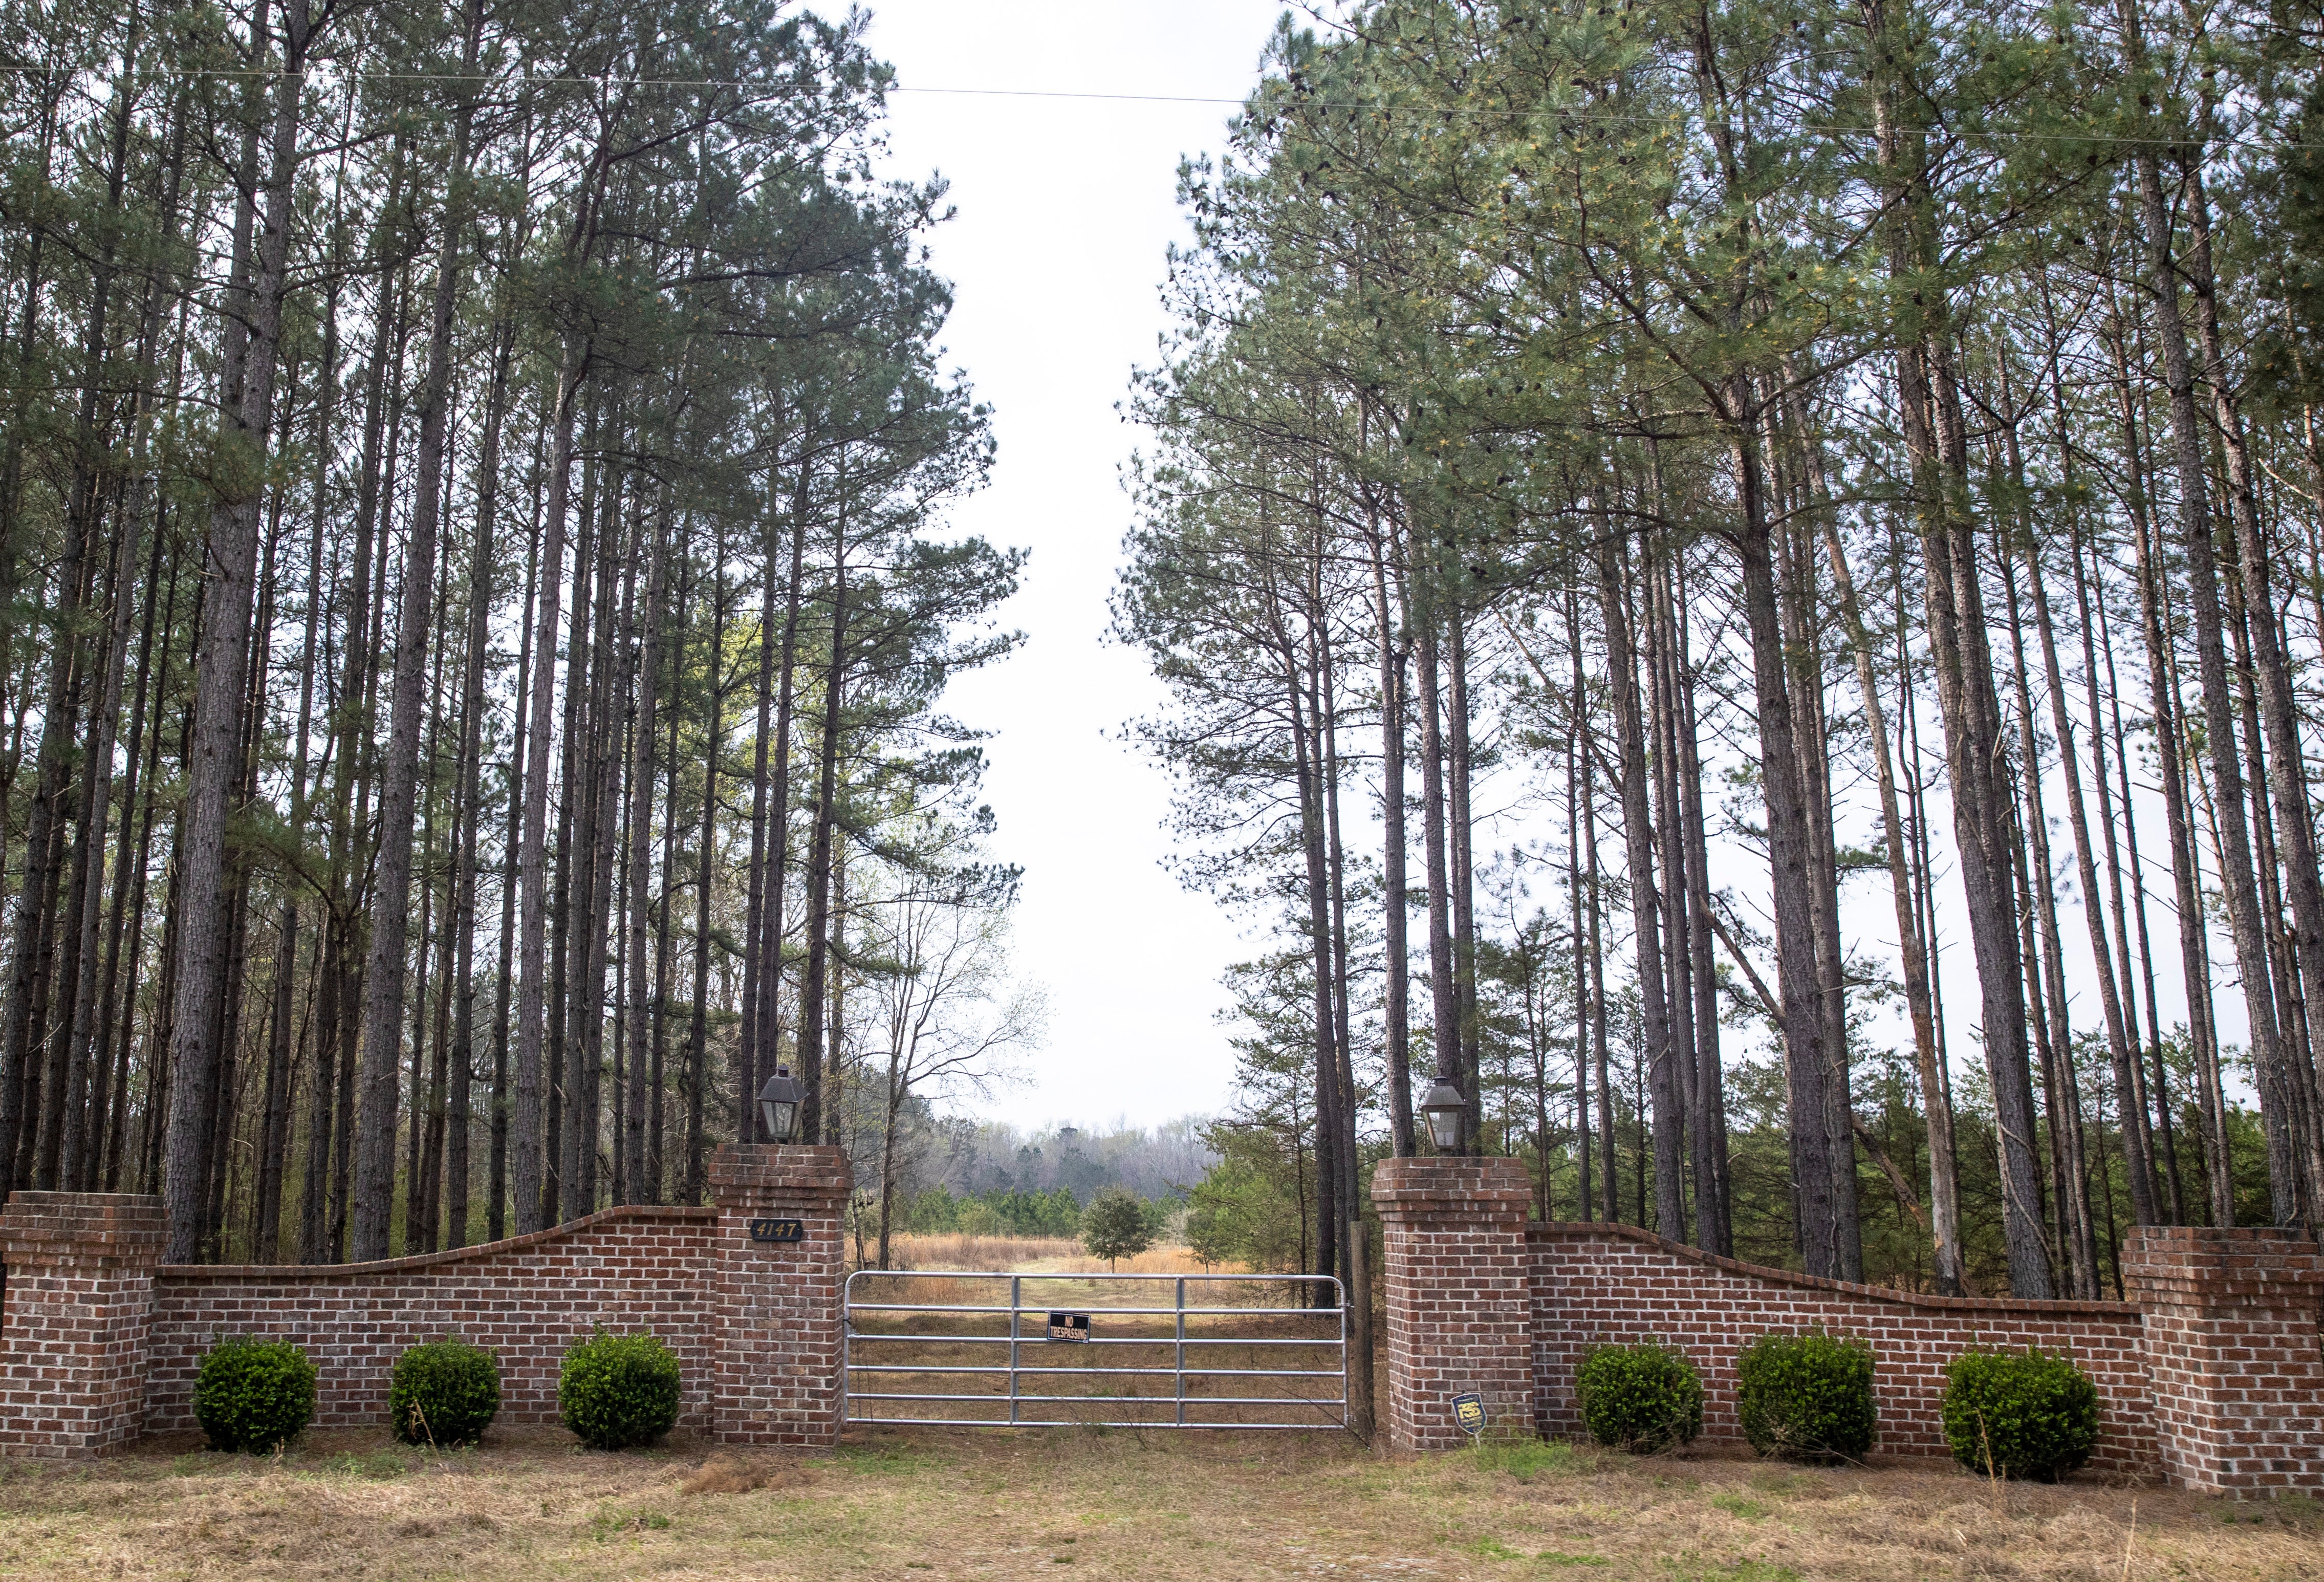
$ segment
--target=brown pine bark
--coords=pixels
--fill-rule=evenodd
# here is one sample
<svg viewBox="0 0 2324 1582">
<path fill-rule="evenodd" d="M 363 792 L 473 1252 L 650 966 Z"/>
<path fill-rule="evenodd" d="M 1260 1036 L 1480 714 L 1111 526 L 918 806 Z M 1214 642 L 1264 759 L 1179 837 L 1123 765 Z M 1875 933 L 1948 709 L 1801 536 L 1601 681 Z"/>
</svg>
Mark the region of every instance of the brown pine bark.
<svg viewBox="0 0 2324 1582">
<path fill-rule="evenodd" d="M 1445 757 L 1438 616 L 1433 609 L 1424 609 L 1418 615 L 1415 656 L 1420 692 L 1424 843 L 1432 1032 L 1433 1078 L 1452 1083 L 1459 1078 L 1459 1004 L 1453 969 L 1449 871 L 1445 823 Z"/>
<path fill-rule="evenodd" d="M 1930 1224 L 1935 1285 L 1940 1294 L 1960 1295 L 1962 1277 L 1957 1160 L 1948 1089 L 1940 1070 L 1942 1056 L 1937 1035 L 1927 953 L 1910 865 L 1909 847 L 1871 641 L 1834 513 L 1819 512 L 1840 610 L 1854 654 L 1860 705 L 1864 708 L 1881 808 L 1883 843 L 1899 939 L 1899 962 L 1912 1028 L 1930 1155 Z"/>
<path fill-rule="evenodd" d="M 1387 565 L 1388 528 L 1383 512 L 1367 503 L 1366 538 L 1372 577 L 1373 616 L 1377 631 L 1380 697 L 1384 978 L 1384 1033 L 1390 1145 L 1395 1157 L 1410 1157 L 1416 1151 L 1409 1042 L 1409 953 L 1406 865 L 1408 854 L 1405 783 L 1407 704 L 1405 694 L 1407 662 L 1404 624 L 1391 608 Z"/>
<path fill-rule="evenodd" d="M 540 597 L 534 628 L 521 839 L 518 861 L 521 893 L 518 1048 L 515 1062 L 511 1179 L 519 1235 L 542 1228 L 549 1221 L 544 1176 L 544 1078 L 542 1041 L 551 1005 L 546 980 L 548 798 L 550 737 L 570 479 L 573 462 L 576 397 L 588 368 L 588 348 L 568 343 L 565 348 L 550 421 L 551 438 L 540 577 Z"/>
<path fill-rule="evenodd" d="M 1655 1230 L 1675 1240 L 1684 1238 L 1681 1107 L 1673 1053 L 1660 924 L 1662 906 L 1655 875 L 1655 827 L 1652 818 L 1644 718 L 1637 678 L 1638 661 L 1630 614 L 1628 556 L 1618 540 L 1609 537 L 1598 550 L 1598 581 L 1618 763 L 1623 840 L 1629 873 L 1634 950 L 1653 1115 Z"/>
<path fill-rule="evenodd" d="M 2255 878 L 2234 702 L 2230 690 L 2204 435 L 2195 397 L 2193 371 L 2180 302 L 2180 275 L 2170 204 L 2161 180 L 2159 132 L 2135 146 L 2135 212 L 2148 266 L 2148 308 L 2161 359 L 2178 490 L 2176 518 L 2187 580 L 2219 847 L 2220 882 L 2236 949 L 2268 1141 L 2273 1210 L 2276 1224 L 2296 1224 L 2301 1216 L 2300 1170 L 2286 1108 L 2287 1067 Z M 2117 0 L 2116 10 L 2131 72 L 2144 82 L 2149 73 L 2139 0 Z"/>
<path fill-rule="evenodd" d="M 834 845 L 835 840 L 838 758 L 846 677 L 848 604 L 845 476 L 844 467 L 838 477 L 834 515 L 830 625 L 817 754 L 817 777 L 807 877 L 807 938 L 797 1041 L 805 1081 L 800 1125 L 805 1143 L 825 1142 L 823 1036 L 825 1027 Z"/>
<path fill-rule="evenodd" d="M 173 1069 L 164 1196 L 170 1219 L 166 1258 L 181 1263 L 198 1257 L 206 1221 L 205 1131 L 219 1087 L 219 1011 L 227 983 L 230 922 L 218 905 L 227 888 L 226 824 L 241 766 L 239 747 L 261 496 L 254 482 L 239 496 L 222 500 L 210 517 L 202 640 L 197 654 L 195 702 L 178 861 L 183 877 L 171 1058 Z M 248 325 L 246 344 L 230 363 L 220 411 L 243 443 L 263 453 L 274 420 L 273 399 L 288 263 L 290 205 L 300 156 L 300 106 L 306 84 L 304 66 L 314 34 L 307 0 L 287 0 L 263 198 L 265 226 L 246 292 L 235 292 L 229 320 Z"/>
<path fill-rule="evenodd" d="M 666 484 L 654 513 L 646 599 L 637 644 L 640 671 L 633 722 L 627 891 L 628 960 L 627 1084 L 622 1143 L 627 1202 L 647 1202 L 646 1180 L 646 1072 L 650 1055 L 652 1018 L 644 1002 L 650 981 L 647 963 L 651 864 L 651 815 L 656 767 L 662 607 L 666 595 L 669 501 Z"/>
<path fill-rule="evenodd" d="M 703 790 L 695 889 L 696 910 L 693 948 L 693 987 L 685 1077 L 687 1094 L 686 1167 L 681 1202 L 698 1203 L 706 1189 L 707 1006 L 710 958 L 710 921 L 714 890 L 712 856 L 715 845 L 719 759 L 724 742 L 724 668 L 721 661 L 725 639 L 728 585 L 722 570 L 724 546 L 723 531 L 716 540 L 712 569 L 713 579 L 706 740 L 703 757 Z M 738 1043 L 738 1061 L 749 1059 L 749 1041 Z"/>
</svg>

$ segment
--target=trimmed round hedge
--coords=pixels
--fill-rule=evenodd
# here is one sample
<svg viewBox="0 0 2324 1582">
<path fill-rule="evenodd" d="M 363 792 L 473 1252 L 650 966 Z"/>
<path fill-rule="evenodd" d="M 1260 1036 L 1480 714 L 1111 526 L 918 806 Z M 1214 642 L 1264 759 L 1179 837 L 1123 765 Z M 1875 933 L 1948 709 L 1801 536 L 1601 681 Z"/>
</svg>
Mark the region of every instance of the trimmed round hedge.
<svg viewBox="0 0 2324 1582">
<path fill-rule="evenodd" d="M 200 1362 L 194 1394 L 194 1414 L 212 1449 L 268 1455 L 296 1436 L 312 1420 L 318 1370 L 300 1347 L 287 1341 L 261 1341 L 246 1336 L 222 1339 Z"/>
<path fill-rule="evenodd" d="M 496 1360 L 492 1353 L 449 1337 L 410 1346 L 398 1358 L 392 1374 L 390 1407 L 395 1438 L 407 1443 L 450 1446 L 476 1443 L 495 1416 L 501 1398 Z"/>
<path fill-rule="evenodd" d="M 593 1448 L 615 1449 L 652 1443 L 676 1424 L 679 1406 L 680 1371 L 678 1357 L 652 1334 L 614 1335 L 600 1330 L 567 1351 L 559 1368 L 558 1400 L 563 1424 Z"/>
<path fill-rule="evenodd" d="M 1676 1349 L 1652 1344 L 1597 1346 L 1584 1355 L 1576 1374 L 1577 1395 L 1584 1428 L 1600 1443 L 1644 1454 L 1692 1440 L 1702 1429 L 1703 1390 L 1698 1373 Z"/>
<path fill-rule="evenodd" d="M 1877 1415 L 1873 1390 L 1875 1357 L 1867 1342 L 1854 1337 L 1834 1337 L 1816 1328 L 1801 1334 L 1765 1334 L 1738 1355 L 1738 1412 L 1745 1436 L 1758 1453 L 1821 1462 L 1861 1459 L 1877 1439 Z"/>
<path fill-rule="evenodd" d="M 2028 1347 L 2024 1354 L 1973 1351 L 1961 1354 L 1950 1362 L 1941 1416 L 1946 1437 L 1958 1462 L 1979 1475 L 2029 1478 L 2049 1482 L 2085 1463 L 2098 1438 L 2099 1411 L 2095 1383 L 2068 1356 Z"/>
</svg>

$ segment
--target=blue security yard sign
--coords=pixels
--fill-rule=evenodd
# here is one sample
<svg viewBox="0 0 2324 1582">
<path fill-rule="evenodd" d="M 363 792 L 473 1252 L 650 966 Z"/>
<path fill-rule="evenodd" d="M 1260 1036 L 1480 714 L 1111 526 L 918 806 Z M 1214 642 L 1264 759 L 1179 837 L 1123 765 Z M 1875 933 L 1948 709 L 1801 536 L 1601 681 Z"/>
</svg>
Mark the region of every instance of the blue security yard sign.
<svg viewBox="0 0 2324 1582">
<path fill-rule="evenodd" d="M 1488 1424 L 1485 1405 L 1480 1395 L 1475 1392 L 1465 1392 L 1453 1397 L 1452 1405 L 1458 1426 L 1475 1441 Z"/>
</svg>

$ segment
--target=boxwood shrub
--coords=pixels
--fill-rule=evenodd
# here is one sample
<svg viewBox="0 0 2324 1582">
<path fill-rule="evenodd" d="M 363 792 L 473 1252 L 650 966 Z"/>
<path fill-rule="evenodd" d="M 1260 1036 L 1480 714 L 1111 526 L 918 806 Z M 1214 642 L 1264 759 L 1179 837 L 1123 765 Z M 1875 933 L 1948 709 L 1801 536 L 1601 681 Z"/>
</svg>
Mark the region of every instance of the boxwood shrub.
<svg viewBox="0 0 2324 1582">
<path fill-rule="evenodd" d="M 1801 1334 L 1766 1334 L 1739 1352 L 1737 1364 L 1738 1420 L 1747 1439 L 1762 1454 L 1824 1462 L 1861 1459 L 1877 1438 L 1877 1416 L 1873 1389 L 1875 1355 L 1865 1341 L 1813 1329 Z"/>
<path fill-rule="evenodd" d="M 652 1334 L 614 1335 L 600 1330 L 567 1351 L 559 1368 L 558 1400 L 563 1424 L 586 1444 L 597 1448 L 614 1449 L 652 1443 L 676 1423 L 679 1404 L 680 1373 L 678 1357 Z"/>
<path fill-rule="evenodd" d="M 450 1446 L 477 1442 L 495 1415 L 501 1399 L 496 1358 L 489 1352 L 452 1337 L 410 1346 L 398 1359 L 391 1374 L 391 1422 L 396 1438 L 408 1443 Z"/>
<path fill-rule="evenodd" d="M 223 1338 L 200 1362 L 194 1394 L 194 1414 L 212 1449 L 268 1455 L 298 1435 L 312 1420 L 318 1370 L 300 1347 L 287 1341 L 261 1341 L 246 1336 Z"/>
<path fill-rule="evenodd" d="M 1644 1454 L 1694 1439 L 1702 1425 L 1703 1392 L 1699 1374 L 1677 1350 L 1655 1343 L 1601 1346 L 1586 1353 L 1576 1373 L 1577 1395 L 1584 1428 L 1599 1442 Z"/>
<path fill-rule="evenodd" d="M 1941 1413 L 1945 1435 L 1957 1460 L 1978 1474 L 2051 1481 L 2085 1463 L 2097 1439 L 2099 1407 L 2094 1382 L 2068 1357 L 2029 1347 L 2023 1353 L 1969 1351 L 1950 1363 Z"/>
</svg>

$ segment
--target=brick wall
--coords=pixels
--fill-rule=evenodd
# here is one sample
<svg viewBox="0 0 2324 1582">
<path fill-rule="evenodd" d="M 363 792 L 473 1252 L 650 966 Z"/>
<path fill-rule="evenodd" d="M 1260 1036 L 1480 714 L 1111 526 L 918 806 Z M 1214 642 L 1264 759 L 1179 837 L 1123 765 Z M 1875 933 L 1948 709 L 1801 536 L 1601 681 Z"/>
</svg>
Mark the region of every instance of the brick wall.
<svg viewBox="0 0 2324 1582">
<path fill-rule="evenodd" d="M 715 1235 L 719 1256 L 713 1324 L 717 1339 L 714 1364 L 720 1409 L 714 1432 L 728 1441 L 816 1445 L 835 1443 L 839 1433 L 840 1294 L 845 1255 L 844 1213 L 852 1184 L 844 1153 L 838 1147 L 794 1146 L 778 1150 L 722 1150 L 712 1163 L 712 1188 L 719 1206 Z M 797 1241 L 759 1243 L 750 1238 L 750 1221 L 769 1217 L 799 1220 L 801 1234 Z"/>
<path fill-rule="evenodd" d="M 1376 1167 L 1372 1193 L 1384 1224 L 1389 1442 L 1403 1450 L 1444 1449 L 1467 1440 L 1452 1416 L 1452 1397 L 1471 1392 L 1483 1397 L 1491 1427 L 1501 1433 L 1524 1428 L 1533 1416 L 1531 1261 L 1525 1229 L 1531 1187 L 1522 1161 L 1506 1158 L 1432 1158 L 1384 1160 Z"/>
<path fill-rule="evenodd" d="M 137 1438 L 145 1394 L 152 1272 L 165 1238 L 166 1223 L 157 1198 L 27 1191 L 13 1194 L 0 1215 L 0 1262 L 7 1275 L 0 1297 L 0 1456 L 89 1457 L 115 1448 Z"/>
<path fill-rule="evenodd" d="M 392 1365 L 409 1346 L 454 1334 L 497 1355 L 503 1421 L 557 1421 L 557 1377 L 564 1352 L 595 1328 L 657 1333 L 681 1361 L 681 1423 L 730 1442 L 825 1444 L 838 1437 L 843 1211 L 853 1183 L 837 1148 L 722 1147 L 711 1168 L 715 1207 L 624 1207 L 484 1246 L 364 1264 L 325 1266 L 159 1266 L 165 1224 L 159 1199 L 119 1195 L 14 1193 L 0 1216 L 0 1456 L 95 1456 L 151 1432 L 194 1428 L 191 1398 L 201 1356 L 228 1335 L 287 1339 L 303 1347 L 318 1366 L 317 1427 L 385 1427 Z M 752 1220 L 797 1219 L 795 1239 L 759 1241 Z"/>
<path fill-rule="evenodd" d="M 2125 1303 L 1944 1298 L 1840 1282 L 1717 1257 L 1624 1225 L 1536 1224 L 1526 1227 L 1532 1274 L 1532 1355 L 1535 1420 L 1544 1432 L 1569 1436 L 1582 1432 L 1572 1383 L 1581 1355 L 1595 1345 L 1658 1339 L 1679 1348 L 1702 1374 L 1706 1393 L 1704 1435 L 1709 1439 L 1739 1439 L 1734 1360 L 1741 1347 L 1765 1332 L 1797 1332 L 1820 1325 L 1832 1334 L 1861 1337 L 1874 1347 L 1880 1451 L 1947 1457 L 1939 1412 L 1948 1361 L 1966 1349 L 2039 1347 L 2069 1352 L 2098 1385 L 2102 1434 L 2091 1465 L 2101 1469 L 2153 1472 L 2160 1466 L 2138 1306 Z"/>
<path fill-rule="evenodd" d="M 709 1428 L 713 1376 L 715 1207 L 613 1207 L 567 1225 L 483 1246 L 363 1264 L 324 1266 L 163 1266 L 155 1272 L 145 1426 L 150 1432 L 194 1428 L 190 1396 L 200 1359 L 222 1336 L 290 1339 L 303 1347 L 318 1367 L 317 1427 L 383 1425 L 392 1363 L 409 1346 L 453 1335 L 495 1353 L 501 1372 L 503 1421 L 555 1421 L 558 1370 L 565 1350 L 599 1326 L 613 1331 L 652 1330 L 679 1355 L 682 1424 Z"/>
<path fill-rule="evenodd" d="M 2324 1486 L 2324 1355 L 2319 1355 L 2319 1305 L 2324 1295 L 2324 1261 L 2313 1234 L 2282 1229 L 2142 1226 L 2126 1240 L 2123 1256 L 2126 1282 L 2145 1313 L 2147 1355 L 2163 1463 L 2172 1484 L 2207 1491 L 2259 1493 Z"/>
<path fill-rule="evenodd" d="M 2241 1497 L 2324 1489 L 2324 1254 L 2313 1232 L 2290 1229 L 2135 1227 L 2121 1254 L 2128 1302 L 1942 1298 L 1816 1278 L 1711 1255 L 1631 1226 L 1603 1224 L 1528 1224 L 1528 1173 L 1518 1160 L 1431 1156 L 1382 1161 L 1373 1187 L 1385 1233 L 1390 1442 L 1402 1449 L 1452 1448 L 1463 1440 L 1452 1415 L 1454 1395 L 1480 1392 L 1501 1430 L 1515 1421 L 1553 1437 L 1582 1433 L 1574 1377 L 1584 1353 L 1600 1344 L 1659 1341 L 1684 1354 L 1705 1384 L 1705 1439 L 1739 1441 L 1735 1363 L 1741 1349 L 1762 1335 L 1821 1329 L 1866 1340 L 1873 1349 L 1880 1451 L 1949 1457 L 1941 1420 L 1947 1365 L 1965 1350 L 2038 1348 L 2069 1355 L 2097 1385 L 2102 1417 L 2091 1466 L 2102 1471 L 2160 1476 L 2172 1485 Z"/>
</svg>

